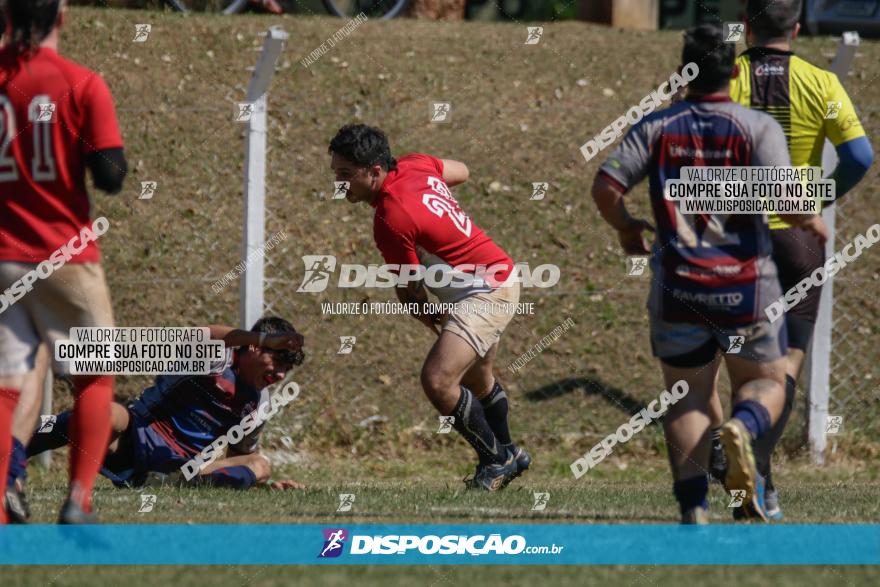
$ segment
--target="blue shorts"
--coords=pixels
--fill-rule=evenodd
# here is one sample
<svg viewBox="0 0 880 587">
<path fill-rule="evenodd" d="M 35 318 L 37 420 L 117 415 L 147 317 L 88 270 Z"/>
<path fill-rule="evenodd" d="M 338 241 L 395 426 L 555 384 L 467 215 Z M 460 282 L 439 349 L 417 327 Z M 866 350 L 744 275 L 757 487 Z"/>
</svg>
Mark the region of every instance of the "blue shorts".
<svg viewBox="0 0 880 587">
<path fill-rule="evenodd" d="M 129 407 L 130 422 L 127 431 L 119 438 L 119 446 L 115 454 L 108 454 L 100 473 L 108 478 L 118 487 L 143 485 L 148 472 L 169 473 L 180 468 L 189 459 L 183 456 L 149 425 L 148 421 L 139 416 Z"/>
<path fill-rule="evenodd" d="M 785 356 L 787 349 L 787 334 L 784 319 L 775 322 L 763 321 L 743 327 L 714 327 L 704 324 L 666 322 L 653 315 L 650 318 L 651 346 L 654 356 L 673 366 L 685 368 L 699 367 L 711 362 L 718 351 L 761 363 L 774 361 Z"/>
</svg>

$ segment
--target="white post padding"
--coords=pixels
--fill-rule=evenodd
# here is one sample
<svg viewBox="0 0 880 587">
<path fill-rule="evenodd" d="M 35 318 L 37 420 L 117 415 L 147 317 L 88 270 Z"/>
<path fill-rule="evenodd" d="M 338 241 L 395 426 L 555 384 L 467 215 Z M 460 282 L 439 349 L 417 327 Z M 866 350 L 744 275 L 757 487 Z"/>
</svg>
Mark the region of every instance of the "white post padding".
<svg viewBox="0 0 880 587">
<path fill-rule="evenodd" d="M 248 329 L 263 315 L 264 260 L 262 254 L 256 254 L 249 260 L 250 253 L 261 249 L 265 242 L 265 189 L 267 122 L 267 92 L 278 58 L 289 35 L 278 27 L 271 27 L 267 32 L 263 47 L 248 88 L 247 101 L 253 104 L 253 110 L 249 120 L 245 145 L 244 210 L 244 232 L 242 242 L 241 255 L 244 271 L 240 286 L 240 320 L 242 328 Z"/>
<path fill-rule="evenodd" d="M 809 377 L 807 422 L 811 459 L 814 464 L 820 465 L 824 464 L 824 455 L 827 444 L 826 428 L 829 411 L 833 316 L 833 278 L 828 278 L 823 287 L 811 347 L 806 359 L 806 370 Z M 860 40 L 857 32 L 848 32 L 843 34 L 837 53 L 830 69 L 845 84 L 847 73 L 851 67 Z M 829 232 L 829 237 L 825 247 L 825 257 L 829 258 L 834 255 L 836 235 L 836 206 L 830 206 L 823 211 L 822 215 Z M 834 146 L 826 139 L 823 149 L 822 163 L 823 173 L 826 177 L 835 169 L 838 160 Z"/>
</svg>

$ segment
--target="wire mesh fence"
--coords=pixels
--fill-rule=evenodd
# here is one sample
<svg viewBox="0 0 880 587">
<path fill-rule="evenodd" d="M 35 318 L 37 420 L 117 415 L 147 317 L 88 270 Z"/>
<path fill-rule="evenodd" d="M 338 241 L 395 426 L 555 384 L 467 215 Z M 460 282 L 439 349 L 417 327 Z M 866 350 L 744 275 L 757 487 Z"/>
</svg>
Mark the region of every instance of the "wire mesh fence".
<svg viewBox="0 0 880 587">
<path fill-rule="evenodd" d="M 877 346 L 880 312 L 877 297 L 880 292 L 880 269 L 874 251 L 867 251 L 862 257 L 850 264 L 835 277 L 833 318 L 829 415 L 842 416 L 843 431 L 877 441 L 880 436 L 880 427 L 877 417 L 880 412 L 880 364 Z M 836 251 L 840 249 L 866 230 L 873 223 L 859 213 L 860 203 L 854 196 L 838 203 L 836 242 Z"/>
</svg>

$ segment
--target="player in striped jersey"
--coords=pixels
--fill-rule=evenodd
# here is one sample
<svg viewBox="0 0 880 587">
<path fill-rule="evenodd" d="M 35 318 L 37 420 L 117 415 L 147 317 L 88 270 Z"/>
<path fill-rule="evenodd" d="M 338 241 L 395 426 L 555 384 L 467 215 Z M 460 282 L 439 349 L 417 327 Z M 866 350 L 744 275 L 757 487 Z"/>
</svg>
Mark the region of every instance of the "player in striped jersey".
<svg viewBox="0 0 880 587">
<path fill-rule="evenodd" d="M 840 161 L 830 176 L 836 181 L 836 199 L 841 198 L 861 180 L 871 165 L 873 152 L 850 98 L 835 74 L 817 67 L 791 52 L 791 44 L 798 34 L 802 0 L 748 0 L 746 29 L 748 49 L 737 59 L 738 72 L 731 85 L 731 98 L 740 104 L 769 114 L 782 126 L 793 166 L 821 166 L 823 148 L 827 138 L 834 146 Z M 822 288 L 820 284 L 808 290 L 805 298 L 785 313 L 788 335 L 786 378 L 786 401 L 782 415 L 771 431 L 755 447 L 759 473 L 765 477 L 767 490 L 766 497 L 768 515 L 776 520 L 782 517 L 771 473 L 771 455 L 782 434 L 792 409 L 796 392 L 796 385 L 817 317 Z M 769 224 L 774 260 L 778 268 L 782 291 L 787 292 L 825 263 L 825 249 L 813 233 L 787 223 L 776 215 L 770 215 Z M 721 476 L 724 464 L 716 441 L 712 466 L 713 475 Z M 720 401 L 715 400 L 714 426 L 721 425 Z M 712 434 L 718 436 L 717 427 Z"/>
<path fill-rule="evenodd" d="M 657 231 L 651 263 L 654 278 L 648 302 L 652 348 L 661 365 L 667 389 L 682 379 L 688 383 L 689 393 L 670 408 L 663 422 L 674 479 L 674 491 L 684 523 L 706 523 L 709 453 L 709 403 L 720 363 L 719 349 L 727 349 L 731 335 L 744 338 L 740 355 L 723 354 L 733 389 L 733 414 L 722 429 L 729 464 L 726 479 L 728 487 L 746 491 L 745 507 L 750 516 L 765 520 L 761 486 L 753 458 L 752 443 L 766 434 L 783 410 L 786 333 L 783 322 L 768 323 L 762 308 L 781 294 L 765 217 L 761 214 L 682 214 L 680 202 L 665 199 L 666 182 L 680 178 L 681 168 L 689 166 L 786 166 L 790 164 L 781 127 L 771 117 L 731 102 L 727 90 L 734 71 L 734 49 L 723 42 L 720 28 L 706 24 L 687 30 L 682 57 L 683 67 L 694 62 L 700 70 L 688 87 L 684 101 L 650 115 L 634 126 L 600 169 L 593 186 L 593 197 L 603 218 L 617 230 L 622 247 L 627 254 L 649 253 L 642 231 L 654 228 L 646 221 L 629 216 L 622 196 L 647 177 Z M 798 215 L 784 218 L 821 235 L 823 228 L 815 216 Z"/>
<path fill-rule="evenodd" d="M 165 375 L 157 377 L 153 385 L 127 406 L 117 403 L 112 404 L 112 434 L 101 472 L 118 486 L 142 486 L 150 473 L 171 474 L 172 478 L 180 480 L 178 472 L 221 436 L 231 436 L 229 429 L 240 424 L 244 418 L 270 402 L 268 387 L 281 381 L 292 368 L 303 363 L 303 338 L 288 321 L 275 317 L 260 318 L 250 331 L 217 325 L 209 327 L 212 339 L 223 340 L 227 347 L 226 364 L 214 375 Z M 191 468 L 192 483 L 243 490 L 268 481 L 271 472 L 269 462 L 258 450 L 259 437 L 265 422 L 261 420 L 237 442 L 229 440 L 229 456 L 219 458 L 199 469 Z M 69 444 L 70 411 L 58 414 L 50 431 L 38 429 L 27 446 L 27 455 L 31 456 Z M 276 482 L 275 487 L 298 487 L 296 483 L 286 481 Z"/>
</svg>

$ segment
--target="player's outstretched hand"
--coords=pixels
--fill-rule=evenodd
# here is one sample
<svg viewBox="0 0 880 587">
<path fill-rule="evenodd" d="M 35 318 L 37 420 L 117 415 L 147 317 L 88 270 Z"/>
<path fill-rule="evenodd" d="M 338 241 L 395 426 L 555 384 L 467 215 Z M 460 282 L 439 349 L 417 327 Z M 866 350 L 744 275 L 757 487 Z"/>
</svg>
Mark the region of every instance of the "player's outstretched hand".
<svg viewBox="0 0 880 587">
<path fill-rule="evenodd" d="M 283 479 L 281 480 L 274 481 L 269 484 L 270 489 L 283 490 L 303 490 L 306 488 L 304 484 L 288 479 Z"/>
<path fill-rule="evenodd" d="M 304 342 L 304 337 L 300 334 L 296 332 L 278 333 L 268 334 L 264 342 L 263 346 L 271 349 L 280 350 L 285 350 L 297 351 L 302 349 Z"/>
<path fill-rule="evenodd" d="M 625 253 L 630 255 L 643 254 L 650 254 L 649 244 L 642 234 L 644 230 L 654 232 L 654 227 L 646 220 L 632 218 L 626 228 L 618 231 L 618 235 L 619 241 Z"/>
</svg>

